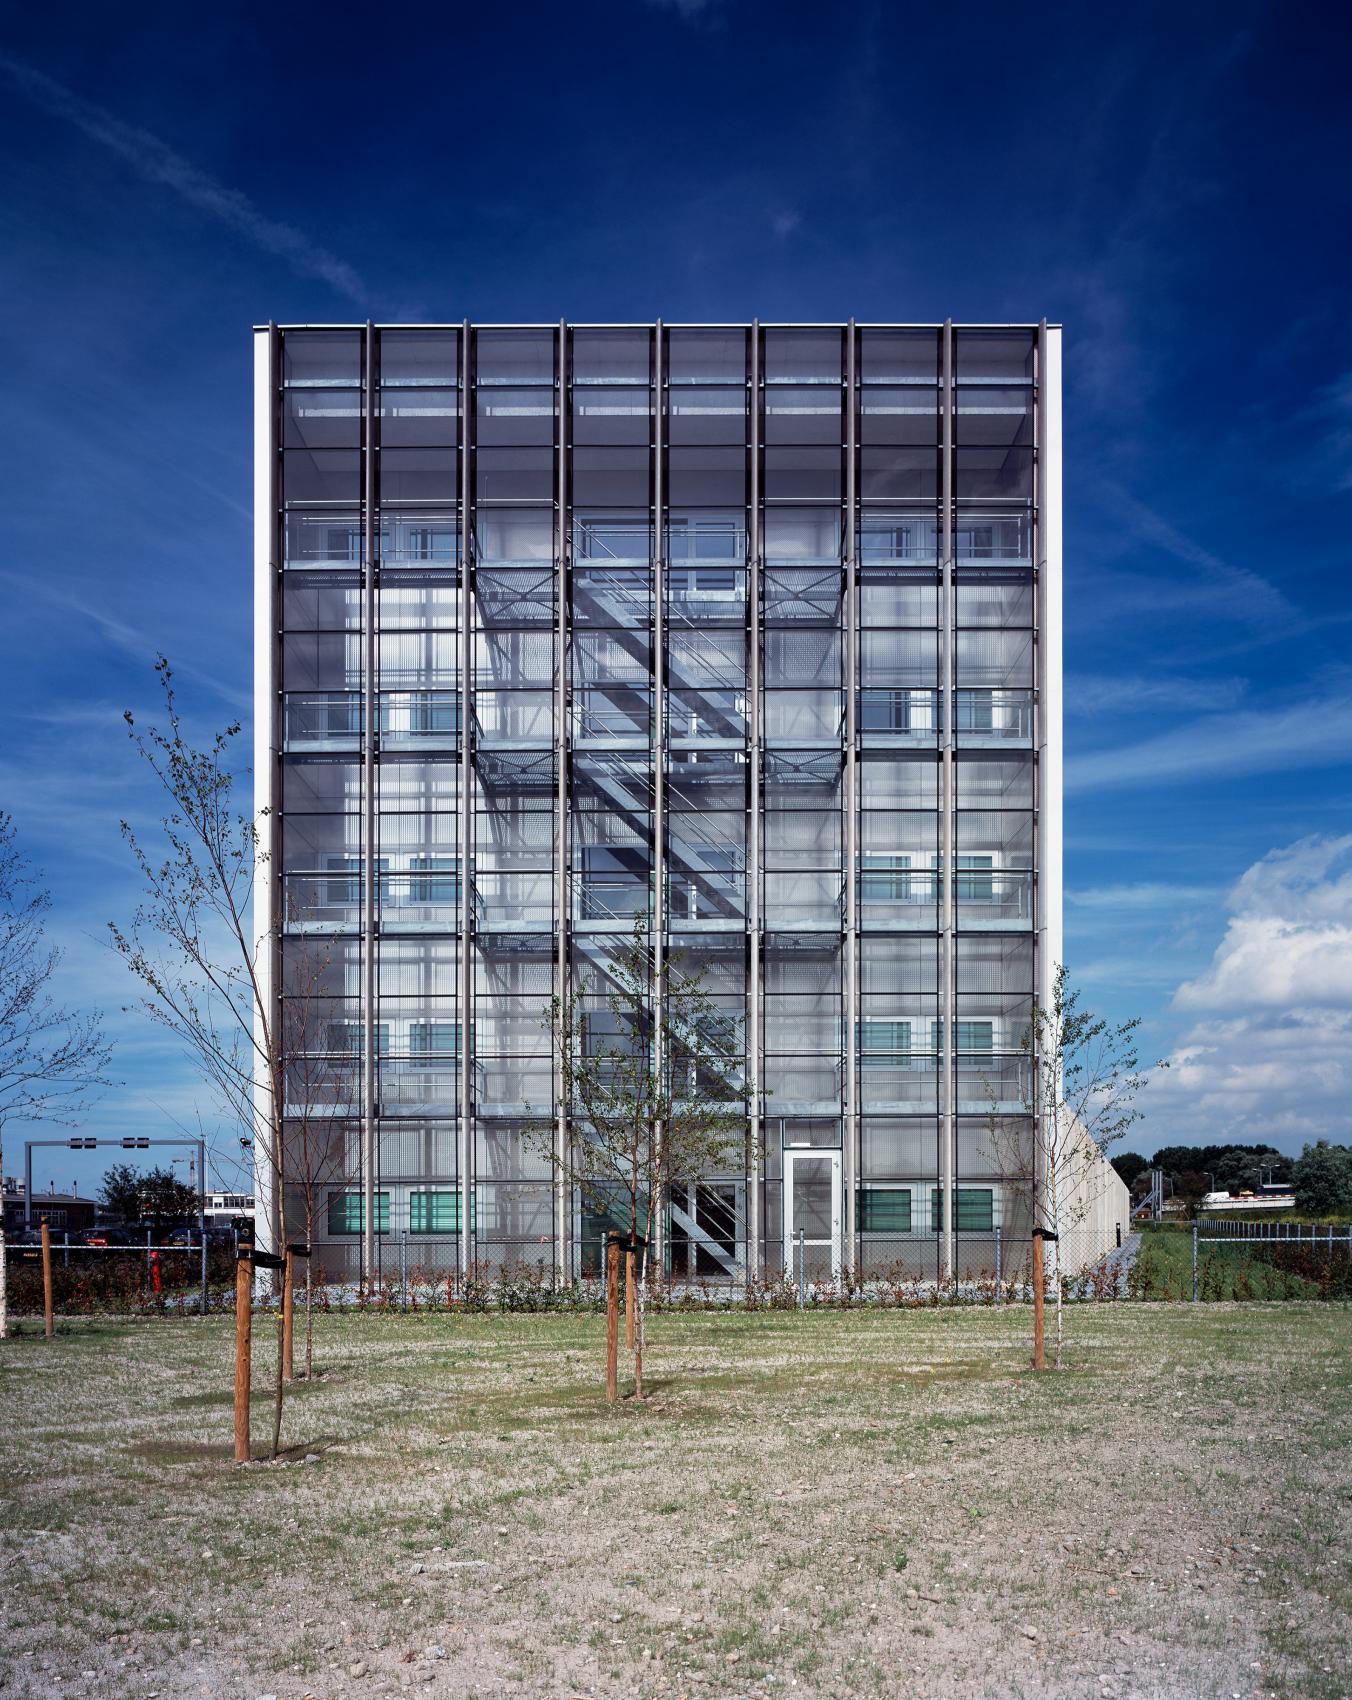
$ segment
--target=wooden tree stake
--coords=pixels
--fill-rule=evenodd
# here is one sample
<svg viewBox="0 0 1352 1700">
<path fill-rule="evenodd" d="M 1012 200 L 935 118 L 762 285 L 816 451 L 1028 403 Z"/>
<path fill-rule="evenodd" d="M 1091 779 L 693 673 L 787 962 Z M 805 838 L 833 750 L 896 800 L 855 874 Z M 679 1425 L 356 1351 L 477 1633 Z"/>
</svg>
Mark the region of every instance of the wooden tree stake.
<svg viewBox="0 0 1352 1700">
<path fill-rule="evenodd" d="M 294 1328 L 294 1262 L 292 1249 L 289 1245 L 285 1250 L 284 1259 L 282 1301 L 282 1379 L 287 1383 L 294 1381 L 294 1357 L 293 1350 Z"/>
<path fill-rule="evenodd" d="M 238 1464 L 250 1461 L 251 1318 L 253 1266 L 251 1259 L 241 1258 L 236 1265 L 236 1293 L 235 1297 L 236 1349 L 234 1396 L 234 1461 Z"/>
<path fill-rule="evenodd" d="M 44 1216 L 40 1224 L 44 1304 L 45 1337 L 50 1338 L 54 1337 L 54 1318 L 50 1229 L 48 1219 Z"/>
<path fill-rule="evenodd" d="M 1033 1370 L 1038 1371 L 1046 1370 L 1045 1338 L 1044 1243 L 1042 1232 L 1035 1229 L 1032 1240 L 1032 1271 L 1034 1322 L 1034 1339 Z"/>
<path fill-rule="evenodd" d="M 607 1239 L 607 1401 L 613 1403 L 618 1399 L 618 1331 L 620 1243 L 618 1234 L 611 1233 Z"/>
</svg>

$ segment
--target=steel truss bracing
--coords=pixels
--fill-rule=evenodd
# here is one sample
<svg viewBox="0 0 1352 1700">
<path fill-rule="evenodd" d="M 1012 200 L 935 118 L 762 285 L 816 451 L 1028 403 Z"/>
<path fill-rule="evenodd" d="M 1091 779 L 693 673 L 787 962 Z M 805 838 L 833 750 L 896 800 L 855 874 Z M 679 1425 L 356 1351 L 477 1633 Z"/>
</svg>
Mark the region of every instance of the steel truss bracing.
<svg viewBox="0 0 1352 1700">
<path fill-rule="evenodd" d="M 390 1234 L 405 1234 L 417 1260 L 458 1274 L 518 1259 L 562 1281 L 587 1272 L 603 1222 L 565 1185 L 560 1161 L 574 1132 L 540 1018 L 581 972 L 600 976 L 639 916 L 649 936 L 655 1010 L 675 959 L 702 966 L 720 1008 L 736 1013 L 747 1080 L 745 1159 L 736 1175 L 691 1177 L 660 1219 L 659 1265 L 775 1278 L 798 1253 L 844 1275 L 907 1262 L 935 1278 L 956 1278 L 998 1228 L 1014 1234 L 1033 1147 L 1021 1034 L 1060 957 L 1060 335 L 1055 326 L 858 325 L 828 326 L 304 326 L 260 329 L 256 357 L 256 655 L 259 799 L 267 864 L 270 997 L 286 1001 L 286 965 L 323 958 L 313 1049 L 356 1059 L 359 1090 L 339 1093 L 320 1235 L 331 1263 L 366 1281 L 380 1280 Z M 986 1140 L 993 1119 L 1027 1142 L 1026 1163 Z"/>
</svg>

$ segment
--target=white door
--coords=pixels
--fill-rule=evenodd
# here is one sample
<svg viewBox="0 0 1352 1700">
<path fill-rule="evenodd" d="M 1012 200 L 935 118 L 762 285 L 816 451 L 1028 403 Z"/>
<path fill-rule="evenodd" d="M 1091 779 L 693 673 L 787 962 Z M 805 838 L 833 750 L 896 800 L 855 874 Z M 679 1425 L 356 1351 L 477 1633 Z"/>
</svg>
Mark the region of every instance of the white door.
<svg viewBox="0 0 1352 1700">
<path fill-rule="evenodd" d="M 807 1280 L 839 1278 L 842 1268 L 842 1213 L 841 1152 L 815 1149 L 784 1151 L 784 1244 L 785 1272 L 791 1282 L 799 1278 L 799 1233 L 802 1237 L 802 1261 Z"/>
</svg>

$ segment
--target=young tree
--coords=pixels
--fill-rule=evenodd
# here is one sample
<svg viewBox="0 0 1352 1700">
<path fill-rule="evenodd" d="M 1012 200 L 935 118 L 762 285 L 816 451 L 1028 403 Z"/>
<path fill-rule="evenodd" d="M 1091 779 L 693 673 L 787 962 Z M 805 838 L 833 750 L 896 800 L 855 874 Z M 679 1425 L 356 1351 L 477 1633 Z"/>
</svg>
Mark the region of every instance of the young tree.
<svg viewBox="0 0 1352 1700">
<path fill-rule="evenodd" d="M 1322 1139 L 1311 1145 L 1305 1145 L 1301 1156 L 1294 1165 L 1294 1188 L 1297 1208 L 1304 1214 L 1312 1216 L 1342 1215 L 1352 1210 L 1352 1147 L 1333 1145 Z"/>
<path fill-rule="evenodd" d="M 109 1213 L 124 1223 L 138 1221 L 140 1214 L 140 1190 L 143 1177 L 141 1171 L 129 1163 L 116 1163 L 104 1172 L 98 1196 L 99 1201 Z"/>
<path fill-rule="evenodd" d="M 1142 1174 L 1151 1167 L 1148 1161 L 1142 1154 L 1132 1151 L 1119 1153 L 1111 1158 L 1112 1165 L 1123 1182 L 1130 1188 Z"/>
<path fill-rule="evenodd" d="M 185 738 L 169 663 L 161 656 L 155 667 L 164 698 L 165 726 L 140 729 L 129 712 L 124 716 L 135 749 L 161 787 L 170 809 L 159 821 L 167 849 L 155 856 L 126 821 L 120 826 L 143 880 L 143 898 L 128 927 L 109 922 L 112 942 L 143 989 L 143 1006 L 151 1017 L 176 1036 L 199 1065 L 225 1111 L 251 1142 L 256 1168 L 272 1180 L 276 1214 L 264 1229 L 275 1233 L 279 1249 L 287 1244 L 287 1206 L 283 1167 L 283 1139 L 288 1075 L 294 1063 L 312 1048 L 313 1036 L 305 1023 L 275 1021 L 264 965 L 278 941 L 262 919 L 267 905 L 255 903 L 255 884 L 272 875 L 255 818 L 235 807 L 231 756 L 241 729 L 237 722 L 215 735 L 205 749 L 194 748 Z M 280 1332 L 272 1455 L 279 1449 L 284 1378 Z"/>
<path fill-rule="evenodd" d="M 620 1220 L 639 1262 L 635 1351 L 635 1396 L 642 1398 L 643 1318 L 654 1231 L 671 1185 L 725 1169 L 745 1137 L 747 1092 L 735 1023 L 707 992 L 700 969 L 669 960 L 658 984 L 641 919 L 607 966 L 604 988 L 585 976 L 563 997 L 550 1000 L 544 1018 L 560 1068 L 564 1101 L 569 1110 L 570 1139 L 562 1153 L 555 1149 L 552 1127 L 535 1130 L 535 1139 L 596 1214 Z"/>
<path fill-rule="evenodd" d="M 143 1172 L 130 1164 L 118 1163 L 105 1172 L 99 1194 L 100 1200 L 110 1212 L 121 1217 L 124 1222 L 150 1221 L 157 1232 L 196 1218 L 199 1205 L 199 1191 L 176 1177 L 171 1168 L 159 1167 Z"/>
<path fill-rule="evenodd" d="M 1050 1008 L 1035 1005 L 1020 1047 L 1029 1061 L 1029 1092 L 1021 1117 L 1012 1121 L 992 1112 L 989 1123 L 994 1157 L 1010 1181 L 1011 1190 L 1027 1199 L 1032 1226 L 1056 1236 L 1052 1266 L 1056 1282 L 1055 1364 L 1063 1367 L 1063 1236 L 1082 1222 L 1112 1174 L 1108 1153 L 1143 1115 L 1135 1100 L 1150 1078 L 1140 1064 L 1138 1040 L 1139 1017 L 1115 1024 L 1084 1009 L 1063 965 L 1056 966 Z"/>
<path fill-rule="evenodd" d="M 107 1069 L 111 1048 L 103 1036 L 99 1015 L 78 1013 L 54 1001 L 51 989 L 64 954 L 46 939 L 46 923 L 52 902 L 19 846 L 13 817 L 0 813 L 0 1170 L 3 1174 L 3 1137 L 7 1120 L 48 1121 L 72 1125 L 108 1082 Z M 7 1334 L 7 1277 L 3 1216 L 0 1212 L 0 1339 Z"/>
<path fill-rule="evenodd" d="M 360 1097 L 362 1063 L 359 1032 L 343 1015 L 357 989 L 344 983 L 345 965 L 326 940 L 302 936 L 284 959 L 282 990 L 288 1060 L 287 1109 L 282 1143 L 286 1186 L 290 1190 L 297 1231 L 311 1254 L 305 1259 L 305 1379 L 313 1377 L 314 1245 L 325 1187 L 347 1179 L 346 1149 L 351 1115 Z M 292 1350 L 289 1338 L 283 1347 L 286 1376 L 292 1375 Z"/>
</svg>

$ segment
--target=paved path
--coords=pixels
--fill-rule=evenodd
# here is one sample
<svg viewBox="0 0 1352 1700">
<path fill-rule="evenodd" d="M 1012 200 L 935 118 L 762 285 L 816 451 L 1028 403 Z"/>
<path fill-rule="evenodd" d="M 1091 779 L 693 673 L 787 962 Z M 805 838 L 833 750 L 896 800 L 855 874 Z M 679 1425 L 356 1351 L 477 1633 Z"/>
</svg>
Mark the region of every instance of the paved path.
<svg viewBox="0 0 1352 1700">
<path fill-rule="evenodd" d="M 1117 1281 L 1117 1290 L 1120 1296 L 1125 1296 L 1129 1274 L 1141 1247 L 1141 1236 L 1139 1231 L 1131 1231 L 1126 1237 L 1120 1247 L 1114 1249 L 1105 1260 L 1105 1268 L 1115 1274 Z"/>
</svg>

